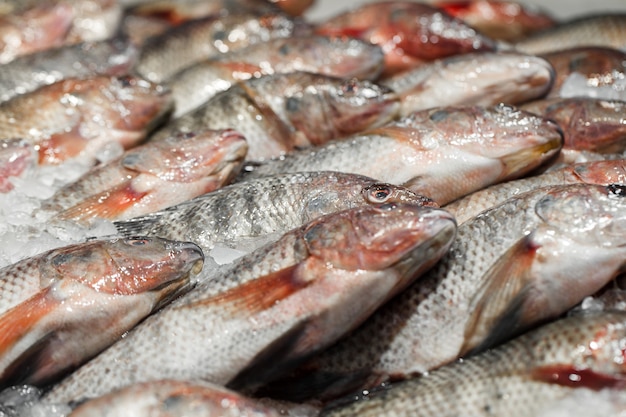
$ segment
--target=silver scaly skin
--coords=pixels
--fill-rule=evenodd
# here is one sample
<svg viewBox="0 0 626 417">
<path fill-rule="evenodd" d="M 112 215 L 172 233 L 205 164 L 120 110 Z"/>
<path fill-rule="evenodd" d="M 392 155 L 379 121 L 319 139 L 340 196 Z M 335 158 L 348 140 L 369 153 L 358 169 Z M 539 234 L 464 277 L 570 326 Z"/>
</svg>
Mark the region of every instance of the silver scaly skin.
<svg viewBox="0 0 626 417">
<path fill-rule="evenodd" d="M 435 369 L 468 353 L 480 351 L 506 340 L 536 324 L 557 317 L 608 283 L 623 269 L 626 252 L 626 202 L 622 187 L 581 184 L 543 188 L 516 196 L 460 225 L 455 241 L 448 252 L 433 269 L 370 317 L 361 328 L 275 385 L 270 392 L 283 393 L 283 398 L 296 399 L 295 395 L 320 394 L 327 398 L 361 388 L 371 388 L 385 381 L 406 378 Z"/>
<path fill-rule="evenodd" d="M 575 395 L 580 391 L 594 393 L 603 388 L 623 390 L 626 372 L 623 347 L 626 342 L 626 313 L 617 311 L 568 317 L 551 323 L 487 352 L 441 368 L 426 375 L 409 381 L 392 384 L 390 388 L 371 393 L 361 400 L 321 413 L 325 417 L 426 417 L 435 415 L 442 417 L 486 417 L 490 416 L 533 417 L 565 397 Z"/>
<path fill-rule="evenodd" d="M 360 323 L 381 304 L 400 291 L 434 264 L 446 251 L 454 237 L 456 226 L 452 217 L 441 209 L 405 204 L 388 203 L 383 205 L 358 207 L 324 216 L 285 234 L 280 239 L 241 258 L 143 322 L 119 342 L 52 388 L 44 400 L 55 404 L 98 396 L 130 384 L 164 378 L 197 379 L 240 387 L 253 386 L 295 365 L 308 356 L 324 348 Z"/>
<path fill-rule="evenodd" d="M 250 245 L 256 246 L 268 236 L 274 237 L 323 215 L 357 206 L 396 202 L 430 205 L 435 205 L 432 201 L 402 187 L 394 186 L 363 176 L 330 172 L 316 172 L 279 175 L 233 184 L 212 192 L 153 214 L 114 223 L 117 229 L 123 236 L 158 236 L 195 242 L 208 253 L 218 244 L 234 247 Z"/>
<path fill-rule="evenodd" d="M 521 176 L 549 159 L 560 149 L 562 141 L 561 133 L 555 123 L 507 105 L 497 105 L 492 107 L 470 106 L 455 106 L 436 108 L 413 113 L 397 121 L 338 141 L 333 141 L 310 150 L 294 151 L 283 157 L 269 160 L 241 176 L 246 179 L 281 173 L 307 171 L 330 170 L 367 175 L 392 184 L 402 185 L 420 194 L 425 195 L 442 205 L 492 184 Z"/>
</svg>

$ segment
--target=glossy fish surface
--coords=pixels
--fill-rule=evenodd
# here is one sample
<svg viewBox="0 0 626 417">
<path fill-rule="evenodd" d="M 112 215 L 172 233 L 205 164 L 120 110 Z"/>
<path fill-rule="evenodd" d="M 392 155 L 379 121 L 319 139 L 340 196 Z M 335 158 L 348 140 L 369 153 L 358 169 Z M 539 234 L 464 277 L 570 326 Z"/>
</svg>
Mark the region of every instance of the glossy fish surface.
<svg viewBox="0 0 626 417">
<path fill-rule="evenodd" d="M 176 240 L 181 239 L 195 242 L 208 253 L 218 244 L 236 247 L 246 242 L 254 245 L 256 239 L 264 236 L 287 232 L 322 215 L 363 205 L 391 203 L 408 203 L 437 206 L 432 200 L 416 194 L 405 188 L 383 183 L 365 176 L 332 172 L 312 172 L 278 175 L 242 182 L 238 182 L 153 214 L 115 223 L 117 230 L 125 236 L 145 235 L 165 237 Z"/>
<path fill-rule="evenodd" d="M 173 120 L 153 135 L 151 140 L 158 140 L 177 131 L 187 132 L 202 128 L 221 129 L 231 128 L 239 131 L 245 136 L 249 146 L 247 160 L 261 160 L 281 155 L 296 148 L 322 144 L 332 139 L 344 137 L 387 122 L 397 115 L 399 107 L 398 97 L 387 88 L 366 80 L 345 79 L 304 72 L 282 73 L 243 81 L 216 95 L 202 106 Z"/>
<path fill-rule="evenodd" d="M 623 187 L 576 184 L 544 188 L 518 195 L 460 225 L 455 240 L 444 257 L 429 271 L 397 297 L 377 311 L 354 333 L 276 384 L 273 392 L 285 396 L 315 393 L 329 399 L 338 394 L 373 388 L 383 382 L 405 379 L 437 368 L 468 354 L 479 352 L 503 342 L 537 324 L 557 317 L 611 281 L 623 269 L 626 247 L 623 231 L 625 226 Z"/>
<path fill-rule="evenodd" d="M 568 317 L 554 322 L 526 334 L 502 346 L 474 357 L 446 366 L 427 375 L 410 381 L 393 384 L 390 388 L 371 393 L 359 401 L 322 413 L 324 417 L 357 416 L 440 416 L 444 417 L 463 416 L 482 417 L 497 415 L 516 417 L 536 416 L 549 410 L 559 411 L 551 406 L 569 395 L 582 396 L 590 400 L 602 389 L 616 392 L 623 389 L 625 373 L 622 346 L 625 341 L 626 315 L 622 312 L 607 312 L 603 313 Z"/>
<path fill-rule="evenodd" d="M 0 104 L 0 137 L 11 138 L 23 138 L 36 147 L 40 164 L 57 164 L 72 158 L 81 158 L 87 161 L 94 161 L 98 152 L 106 143 L 117 142 L 122 148 L 129 148 L 145 138 L 147 134 L 171 109 L 172 103 L 170 94 L 160 86 L 135 77 L 118 77 L 99 76 L 85 79 L 66 79 L 50 85 L 44 86 L 30 93 L 19 96 Z M 36 114 L 32 112 L 33 107 L 39 110 Z"/>
<path fill-rule="evenodd" d="M 323 348 L 360 323 L 380 305 L 415 279 L 444 253 L 454 236 L 456 228 L 453 218 L 443 210 L 415 205 L 389 203 L 384 205 L 359 207 L 321 217 L 284 235 L 276 241 L 240 258 L 221 272 L 202 282 L 191 292 L 175 301 L 137 327 L 122 340 L 58 384 L 47 394 L 46 401 L 63 402 L 97 396 L 130 384 L 165 378 L 201 379 L 221 384 L 253 386 L 276 373 L 293 366 L 309 355 Z"/>
<path fill-rule="evenodd" d="M 88 223 L 95 218 L 105 218 L 111 220 L 121 220 L 154 212 L 215 190 L 224 185 L 237 174 L 242 165 L 247 149 L 245 138 L 240 134 L 232 130 L 206 131 L 200 133 L 175 136 L 156 142 L 149 142 L 125 152 L 120 158 L 105 165 L 100 165 L 58 191 L 50 198 L 43 202 L 41 208 L 46 211 L 55 211 L 55 219 L 66 219 Z"/>
<path fill-rule="evenodd" d="M 175 118 L 201 105 L 220 91 L 224 91 L 238 81 L 278 73 L 301 71 L 316 73 L 347 79 L 354 77 L 361 79 L 374 79 L 379 75 L 383 64 L 383 54 L 379 47 L 357 39 L 319 36 L 307 36 L 303 37 L 279 38 L 251 45 L 242 49 L 226 53 L 188 67 L 173 75 L 167 80 L 167 84 L 172 91 L 175 101 Z"/>
<path fill-rule="evenodd" d="M 368 175 L 390 183 L 405 186 L 417 193 L 427 196 L 442 205 L 489 185 L 521 175 L 554 155 L 561 147 L 561 134 L 556 124 L 510 106 L 499 105 L 490 107 L 472 106 L 451 106 L 415 112 L 408 116 L 379 128 L 308 150 L 293 152 L 279 159 L 273 159 L 253 169 L 244 179 L 285 172 L 331 170 Z"/>
<path fill-rule="evenodd" d="M 63 372 L 76 367 L 115 341 L 125 332 L 189 284 L 190 274 L 199 272 L 203 259 L 202 251 L 195 244 L 169 241 L 158 238 L 96 240 L 58 248 L 1 269 L 0 312 L 0 326 L 3 330 L 0 342 L 0 372 L 3 388 L 9 383 L 45 384 L 51 382 Z"/>
</svg>

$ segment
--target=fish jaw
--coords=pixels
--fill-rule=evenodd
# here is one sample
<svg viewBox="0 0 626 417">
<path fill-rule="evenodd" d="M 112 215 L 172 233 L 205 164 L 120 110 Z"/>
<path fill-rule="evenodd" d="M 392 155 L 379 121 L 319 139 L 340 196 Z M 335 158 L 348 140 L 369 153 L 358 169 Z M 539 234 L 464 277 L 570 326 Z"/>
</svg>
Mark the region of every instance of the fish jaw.
<svg viewBox="0 0 626 417">
<path fill-rule="evenodd" d="M 10 178 L 21 176 L 29 167 L 34 166 L 36 162 L 35 151 L 34 147 L 30 145 L 27 141 L 19 139 L 13 140 L 4 140 L 0 141 L 0 193 L 5 193 L 10 191 L 15 188 Z"/>
</svg>

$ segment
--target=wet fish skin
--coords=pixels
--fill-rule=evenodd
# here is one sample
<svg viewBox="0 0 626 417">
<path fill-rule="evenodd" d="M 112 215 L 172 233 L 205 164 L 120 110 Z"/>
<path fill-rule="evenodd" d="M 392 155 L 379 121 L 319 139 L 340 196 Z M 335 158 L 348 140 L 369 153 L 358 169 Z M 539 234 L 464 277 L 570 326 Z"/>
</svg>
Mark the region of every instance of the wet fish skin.
<svg viewBox="0 0 626 417">
<path fill-rule="evenodd" d="M 475 192 L 463 198 L 446 205 L 445 209 L 455 216 L 458 224 L 460 225 L 473 218 L 481 212 L 502 203 L 512 197 L 536 189 L 555 185 L 581 183 L 606 185 L 626 183 L 626 160 L 607 160 L 605 161 L 594 161 L 565 166 L 556 170 L 551 170 L 542 174 L 497 184 Z"/>
<path fill-rule="evenodd" d="M 39 52 L 20 57 L 2 66 L 0 74 L 0 101 L 5 101 L 15 96 L 32 91 L 42 86 L 51 84 L 64 79 L 78 77 L 87 77 L 97 75 L 122 75 L 127 73 L 136 60 L 137 50 L 124 38 L 115 38 L 109 40 L 97 42 L 86 42 Z"/>
<path fill-rule="evenodd" d="M 121 77 L 97 76 L 89 78 L 62 80 L 53 84 L 42 87 L 30 93 L 19 96 L 0 104 L 0 137 L 11 138 L 17 137 L 25 139 L 35 146 L 39 155 L 39 162 L 43 164 L 55 164 L 77 157 L 87 162 L 95 161 L 98 150 L 106 143 L 117 142 L 124 148 L 129 148 L 145 138 L 149 130 L 166 116 L 172 107 L 171 94 L 160 86 L 132 76 Z M 39 109 L 36 115 L 32 112 L 33 108 Z"/>
<path fill-rule="evenodd" d="M 606 312 L 564 318 L 528 333 L 502 346 L 479 355 L 444 367 L 430 373 L 426 376 L 409 381 L 392 384 L 390 388 L 371 393 L 363 400 L 321 413 L 325 417 L 360 416 L 437 416 L 448 417 L 461 415 L 474 417 L 500 415 L 515 417 L 534 416 L 564 397 L 586 389 L 596 392 L 601 389 L 620 390 L 624 383 L 625 369 L 621 359 L 623 355 L 620 347 L 625 341 L 626 315 L 622 312 Z"/>
<path fill-rule="evenodd" d="M 548 62 L 539 57 L 511 52 L 480 52 L 469 53 L 433 61 L 384 80 L 383 84 L 399 94 L 402 102 L 401 114 L 405 116 L 413 112 L 430 108 L 457 105 L 477 105 L 486 106 L 505 103 L 514 105 L 542 97 L 550 90 L 554 77 L 553 69 Z"/>
<path fill-rule="evenodd" d="M 246 12 L 223 16 L 210 16 L 186 22 L 163 33 L 147 40 L 142 47 L 138 62 L 134 69 L 140 75 L 153 82 L 161 82 L 168 78 L 185 67 L 215 55 L 242 48 L 251 44 L 265 41 L 279 37 L 284 38 L 309 33 L 308 25 L 302 21 L 294 19 L 280 13 L 261 15 Z"/>
<path fill-rule="evenodd" d="M 485 35 L 498 40 L 510 42 L 522 39 L 533 33 L 553 27 L 557 24 L 555 20 L 545 12 L 534 7 L 517 2 L 511 1 L 471 0 L 462 0 L 458 1 L 440 1 L 433 4 L 451 15 L 462 20 Z"/>
<path fill-rule="evenodd" d="M 88 224 L 97 219 L 122 220 L 151 213 L 215 190 L 228 183 L 238 172 L 242 165 L 247 149 L 245 138 L 233 129 L 174 136 L 158 142 L 149 142 L 126 151 L 121 157 L 107 164 L 96 167 L 75 181 L 58 190 L 52 197 L 42 202 L 41 209 L 47 212 L 56 212 L 53 219 L 70 220 Z"/>
<path fill-rule="evenodd" d="M 624 246 L 623 187 L 575 184 L 543 188 L 516 196 L 460 225 L 455 240 L 448 251 L 434 267 L 390 302 L 378 310 L 359 329 L 288 376 L 264 389 L 263 394 L 282 394 L 282 398 L 294 400 L 314 395 L 327 400 L 337 396 L 371 388 L 388 381 L 402 380 L 433 370 L 470 353 L 477 353 L 503 342 L 537 324 L 557 317 L 605 285 L 623 270 Z"/>
<path fill-rule="evenodd" d="M 279 411 L 265 406 L 261 402 L 220 386 L 203 382 L 192 382 L 172 380 L 159 380 L 130 386 L 104 396 L 83 403 L 71 412 L 68 417 L 165 417 L 169 416 L 204 417 L 278 417 L 282 415 Z"/>
<path fill-rule="evenodd" d="M 303 72 L 294 72 L 285 74 L 274 74 L 241 82 L 218 94 L 202 106 L 170 122 L 152 136 L 151 140 L 158 140 L 177 131 L 187 132 L 203 128 L 219 129 L 234 128 L 245 136 L 249 146 L 247 160 L 255 161 L 279 156 L 298 147 L 306 147 L 319 144 L 376 126 L 381 125 L 395 117 L 399 108 L 398 97 L 388 89 L 366 80 L 362 81 L 354 79 L 346 80 L 328 76 Z"/>
<path fill-rule="evenodd" d="M 327 35 L 354 36 L 381 46 L 385 52 L 385 75 L 390 75 L 432 60 L 459 54 L 480 51 L 493 51 L 497 47 L 494 41 L 480 34 L 475 30 L 458 19 L 454 18 L 438 8 L 425 4 L 406 1 L 380 1 L 366 4 L 335 16 L 320 24 L 315 29 L 316 33 Z"/>
<path fill-rule="evenodd" d="M 0 384 L 4 387 L 18 383 L 39 384 L 50 383 L 62 373 L 79 365 L 114 342 L 142 319 L 187 287 L 190 281 L 190 274 L 199 272 L 203 261 L 203 254 L 199 247 L 191 243 L 170 241 L 158 238 L 137 238 L 131 239 L 95 240 L 54 249 L 3 268 L 0 272 L 2 281 L 0 326 L 3 330 L 0 342 Z"/>
<path fill-rule="evenodd" d="M 626 77 L 626 53 L 620 50 L 606 47 L 578 47 L 551 52 L 542 55 L 554 68 L 556 76 L 554 84 L 550 92 L 546 98 L 565 97 L 571 97 L 568 86 L 576 76 L 586 82 L 589 95 L 598 98 L 610 98 L 608 97 L 600 97 L 601 92 L 600 88 L 609 86 L 618 83 Z M 582 95 L 579 91 L 577 95 Z"/>
<path fill-rule="evenodd" d="M 67 39 L 68 44 L 84 42 L 94 42 L 106 40 L 115 36 L 121 23 L 124 11 L 122 5 L 116 0 L 72 0 L 71 4 L 74 10 L 75 15 L 72 26 Z"/>
<path fill-rule="evenodd" d="M 44 400 L 50 402 L 65 402 L 100 395 L 133 383 L 165 378 L 201 379 L 220 384 L 237 382 L 238 387 L 258 383 L 273 374 L 296 364 L 304 358 L 328 345 L 361 322 L 383 302 L 406 286 L 441 256 L 453 238 L 456 227 L 453 218 L 441 209 L 412 205 L 385 204 L 378 206 L 365 206 L 330 214 L 285 234 L 280 239 L 237 260 L 231 267 L 201 283 L 191 292 L 175 301 L 137 327 L 120 342 L 84 366 L 52 389 Z"/>
<path fill-rule="evenodd" d="M 375 79 L 382 69 L 383 59 L 382 50 L 377 46 L 356 39 L 318 36 L 279 38 L 251 45 L 242 49 L 226 53 L 188 67 L 175 74 L 166 81 L 173 94 L 176 103 L 174 117 L 184 114 L 206 102 L 220 91 L 226 90 L 235 82 L 270 74 L 303 71 L 322 74 L 347 79 L 354 77 L 361 79 Z"/>
<path fill-rule="evenodd" d="M 281 234 L 323 215 L 357 206 L 388 203 L 410 203 L 436 207 L 433 201 L 403 188 L 379 182 L 369 177 L 331 172 L 313 172 L 279 175 L 232 184 L 156 213 L 128 220 L 114 223 L 119 233 L 125 236 L 145 235 L 160 236 L 176 240 L 182 239 L 196 243 L 208 254 L 217 244 L 235 247 L 245 244 L 253 244 L 259 238 L 270 235 Z"/>
<path fill-rule="evenodd" d="M 279 159 L 269 160 L 241 176 L 248 179 L 280 173 L 303 171 L 331 170 L 368 175 L 390 183 L 405 186 L 419 194 L 427 196 L 442 205 L 489 185 L 520 176 L 547 160 L 561 148 L 561 134 L 555 123 L 505 105 L 487 107 L 473 106 L 455 106 L 436 108 L 414 113 L 397 121 L 339 141 L 333 141 L 314 149 L 292 152 Z"/>
<path fill-rule="evenodd" d="M 14 189 L 14 185 L 11 179 L 20 176 L 30 168 L 34 166 L 37 160 L 35 151 L 33 146 L 23 139 L 6 139 L 0 141 L 0 193 L 7 193 Z"/>
<path fill-rule="evenodd" d="M 0 15 L 0 65 L 11 61 L 16 57 L 62 45 L 70 29 L 74 15 L 71 6 L 65 3 L 42 3 L 19 13 Z"/>
<path fill-rule="evenodd" d="M 551 29 L 539 32 L 515 44 L 515 48 L 519 51 L 531 54 L 542 54 L 565 49 L 586 46 L 598 46 L 622 49 L 626 46 L 626 14 L 604 14 L 583 16 L 561 24 Z"/>
</svg>

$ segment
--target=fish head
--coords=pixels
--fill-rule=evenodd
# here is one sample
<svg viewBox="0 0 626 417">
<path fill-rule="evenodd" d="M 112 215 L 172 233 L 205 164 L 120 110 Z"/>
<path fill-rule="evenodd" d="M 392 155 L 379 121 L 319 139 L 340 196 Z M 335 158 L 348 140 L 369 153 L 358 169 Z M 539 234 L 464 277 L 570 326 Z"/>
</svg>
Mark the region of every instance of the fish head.
<svg viewBox="0 0 626 417">
<path fill-rule="evenodd" d="M 52 250 L 46 257 L 41 276 L 48 280 L 68 280 L 80 283 L 100 293 L 115 295 L 129 295 L 147 292 L 153 292 L 163 298 L 188 285 L 191 274 L 198 273 L 203 263 L 203 254 L 200 248 L 193 243 L 172 241 L 154 237 L 125 239 L 97 240 Z"/>
<path fill-rule="evenodd" d="M 309 253 L 314 256 L 337 268 L 348 270 L 381 270 L 386 269 L 412 254 L 416 247 L 430 240 L 437 240 L 440 246 L 447 246 L 455 234 L 456 224 L 452 215 L 440 209 L 409 204 L 387 203 L 379 205 L 365 206 L 318 219 L 307 227 L 304 237 Z"/>
<path fill-rule="evenodd" d="M 319 83 L 315 86 L 308 87 L 300 94 L 289 97 L 285 103 L 287 116 L 297 130 L 305 132 L 308 139 L 315 145 L 320 145 L 331 139 L 342 137 L 384 124 L 398 115 L 400 108 L 400 100 L 398 95 L 386 87 L 378 85 L 366 80 L 349 79 L 344 81 Z"/>
<path fill-rule="evenodd" d="M 174 102 L 171 91 L 163 86 L 134 76 L 114 77 L 107 92 L 116 104 L 112 109 L 116 111 L 118 117 L 114 122 L 113 127 L 122 130 L 147 132 L 151 130 L 173 111 Z"/>
<path fill-rule="evenodd" d="M 618 248 L 626 246 L 626 186 L 621 184 L 601 185 L 578 184 L 565 187 L 555 187 L 547 192 L 535 205 L 535 212 L 542 221 L 552 229 L 569 237 L 576 241 L 601 247 L 614 247 Z"/>
<path fill-rule="evenodd" d="M 231 172 L 243 163 L 248 147 L 247 143 L 243 135 L 232 129 L 223 130 L 207 130 L 196 133 L 179 133 L 156 142 L 151 142 L 144 146 L 132 149 L 126 153 L 121 162 L 125 168 L 135 171 L 154 175 L 166 181 L 172 181 L 184 183 L 193 182 L 205 177 L 217 174 L 229 167 Z"/>
<path fill-rule="evenodd" d="M 410 118 L 413 125 L 424 124 L 420 129 L 422 146 L 431 147 L 430 143 L 444 143 L 467 155 L 467 158 L 476 157 L 499 162 L 499 181 L 519 176 L 537 167 L 554 156 L 561 148 L 563 140 L 562 132 L 558 125 L 552 121 L 504 104 L 489 107 L 467 106 L 437 108 L 422 112 L 413 113 Z"/>
<path fill-rule="evenodd" d="M 133 45 L 129 38 L 122 36 L 118 36 L 104 41 L 86 42 L 81 43 L 80 46 L 84 52 L 80 62 L 68 63 L 68 65 L 77 66 L 84 66 L 90 69 L 94 73 L 114 76 L 128 74 L 137 61 L 139 56 L 139 49 Z"/>
<path fill-rule="evenodd" d="M 599 184 L 603 185 L 614 184 L 626 184 L 626 160 L 619 159 L 617 160 L 604 160 L 585 163 L 575 164 L 572 168 L 574 175 L 582 182 L 589 184 Z"/>
</svg>

